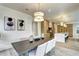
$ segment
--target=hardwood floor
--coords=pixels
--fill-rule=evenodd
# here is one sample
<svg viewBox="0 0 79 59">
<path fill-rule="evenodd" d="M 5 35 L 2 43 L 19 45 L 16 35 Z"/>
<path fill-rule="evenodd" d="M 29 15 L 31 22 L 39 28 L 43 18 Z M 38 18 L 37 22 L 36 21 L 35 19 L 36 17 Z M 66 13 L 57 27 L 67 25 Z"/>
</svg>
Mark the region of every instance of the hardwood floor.
<svg viewBox="0 0 79 59">
<path fill-rule="evenodd" d="M 79 56 L 79 41 L 77 40 L 72 40 L 70 39 L 65 42 L 67 43 L 61 43 L 57 42 L 56 45 L 56 47 L 50 51 L 47 55 L 48 56 Z"/>
<path fill-rule="evenodd" d="M 79 51 L 79 41 L 77 40 L 67 40 L 67 42 L 65 43 L 61 43 L 57 42 L 56 45 L 57 46 L 65 48 L 71 49 Z"/>
</svg>

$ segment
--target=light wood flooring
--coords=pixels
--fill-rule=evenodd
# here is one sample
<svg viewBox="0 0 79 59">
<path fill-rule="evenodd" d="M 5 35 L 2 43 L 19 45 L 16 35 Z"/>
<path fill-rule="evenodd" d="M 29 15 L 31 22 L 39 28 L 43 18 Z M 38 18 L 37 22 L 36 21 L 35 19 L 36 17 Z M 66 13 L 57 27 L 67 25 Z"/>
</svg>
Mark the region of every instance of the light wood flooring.
<svg viewBox="0 0 79 59">
<path fill-rule="evenodd" d="M 73 39 L 68 39 L 66 42 L 66 43 L 57 42 L 56 45 L 56 47 L 50 51 L 47 55 L 48 56 L 79 56 L 79 40 Z"/>
</svg>

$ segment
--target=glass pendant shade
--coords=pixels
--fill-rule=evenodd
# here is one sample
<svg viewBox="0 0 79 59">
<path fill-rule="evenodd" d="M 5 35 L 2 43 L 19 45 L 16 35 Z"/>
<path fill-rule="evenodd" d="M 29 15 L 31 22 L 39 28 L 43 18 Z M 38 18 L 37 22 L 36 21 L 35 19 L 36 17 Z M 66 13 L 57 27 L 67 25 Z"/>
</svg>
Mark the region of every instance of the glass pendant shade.
<svg viewBox="0 0 79 59">
<path fill-rule="evenodd" d="M 64 26 L 64 23 L 62 22 L 59 24 L 62 26 Z"/>
<path fill-rule="evenodd" d="M 67 27 L 66 23 L 65 25 L 64 23 L 64 27 Z"/>
</svg>

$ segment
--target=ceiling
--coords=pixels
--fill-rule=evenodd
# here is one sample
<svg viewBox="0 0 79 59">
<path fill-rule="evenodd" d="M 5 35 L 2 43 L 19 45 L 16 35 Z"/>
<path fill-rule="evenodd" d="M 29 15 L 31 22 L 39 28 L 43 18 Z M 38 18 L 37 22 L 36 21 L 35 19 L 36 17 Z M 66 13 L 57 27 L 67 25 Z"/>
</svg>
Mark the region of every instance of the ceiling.
<svg viewBox="0 0 79 59">
<path fill-rule="evenodd" d="M 38 11 L 39 8 L 39 12 L 40 11 L 44 12 L 45 15 L 44 18 L 51 21 L 56 22 L 61 22 L 62 21 L 67 23 L 71 22 L 71 23 L 75 22 L 79 22 L 79 4 L 77 3 L 40 3 L 40 7 L 38 3 L 3 3 L 1 4 L 0 5 L 1 5 L 14 9 L 21 12 L 26 13 L 32 16 L 33 16 L 33 13 L 37 11 Z"/>
</svg>

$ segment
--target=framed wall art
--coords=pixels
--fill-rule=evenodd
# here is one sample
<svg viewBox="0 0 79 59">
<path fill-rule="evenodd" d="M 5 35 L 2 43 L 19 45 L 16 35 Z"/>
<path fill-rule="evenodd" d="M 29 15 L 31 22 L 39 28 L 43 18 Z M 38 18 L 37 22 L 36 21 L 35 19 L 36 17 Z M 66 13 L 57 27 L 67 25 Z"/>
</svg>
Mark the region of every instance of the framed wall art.
<svg viewBox="0 0 79 59">
<path fill-rule="evenodd" d="M 11 17 L 4 16 L 4 30 L 9 31 L 15 30 L 15 19 Z"/>
<path fill-rule="evenodd" d="M 18 19 L 17 22 L 17 30 L 24 31 L 25 29 L 25 21 L 20 19 Z"/>
<path fill-rule="evenodd" d="M 79 35 L 79 27 L 77 27 L 77 30 L 76 30 Z"/>
</svg>

